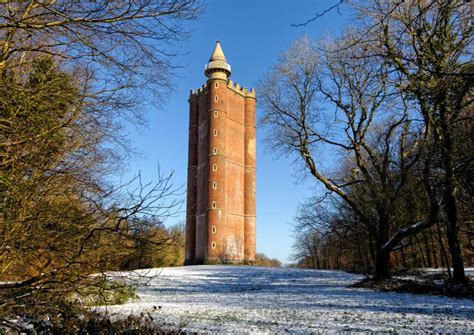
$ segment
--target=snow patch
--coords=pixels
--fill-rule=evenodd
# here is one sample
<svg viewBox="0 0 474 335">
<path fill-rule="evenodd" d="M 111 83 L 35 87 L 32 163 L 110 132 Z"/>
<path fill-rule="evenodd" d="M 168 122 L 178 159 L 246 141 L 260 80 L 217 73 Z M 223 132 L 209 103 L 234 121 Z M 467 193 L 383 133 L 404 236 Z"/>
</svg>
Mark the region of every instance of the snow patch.
<svg viewBox="0 0 474 335">
<path fill-rule="evenodd" d="M 133 271 L 128 277 L 142 282 L 138 292 L 139 300 L 116 306 L 100 307 L 111 313 L 123 316 L 130 314 L 150 313 L 159 323 L 173 327 L 180 327 L 192 332 L 246 333 L 263 334 L 289 332 L 299 334 L 319 332 L 395 332 L 474 333 L 474 301 L 470 300 L 428 295 L 416 295 L 405 293 L 382 292 L 347 287 L 363 277 L 339 271 L 333 271 L 235 266 L 189 266 L 183 267 Z"/>
</svg>

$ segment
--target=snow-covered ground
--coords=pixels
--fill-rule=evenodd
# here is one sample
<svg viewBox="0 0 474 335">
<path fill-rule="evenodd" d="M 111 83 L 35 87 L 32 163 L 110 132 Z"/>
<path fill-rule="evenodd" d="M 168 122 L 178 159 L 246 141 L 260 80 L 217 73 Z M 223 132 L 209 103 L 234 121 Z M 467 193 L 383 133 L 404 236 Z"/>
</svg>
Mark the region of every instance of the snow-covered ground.
<svg viewBox="0 0 474 335">
<path fill-rule="evenodd" d="M 201 333 L 256 333 L 373 332 L 407 333 L 412 332 L 459 333 L 474 333 L 474 301 L 436 296 L 378 292 L 371 290 L 348 288 L 348 285 L 361 278 L 356 275 L 338 271 L 320 271 L 299 269 L 234 266 L 190 266 L 185 267 L 145 270 L 136 272 L 145 278 L 140 279 L 143 283 L 139 289 L 139 300 L 120 305 L 107 307 L 108 312 L 121 315 L 148 313 L 159 323 Z"/>
</svg>

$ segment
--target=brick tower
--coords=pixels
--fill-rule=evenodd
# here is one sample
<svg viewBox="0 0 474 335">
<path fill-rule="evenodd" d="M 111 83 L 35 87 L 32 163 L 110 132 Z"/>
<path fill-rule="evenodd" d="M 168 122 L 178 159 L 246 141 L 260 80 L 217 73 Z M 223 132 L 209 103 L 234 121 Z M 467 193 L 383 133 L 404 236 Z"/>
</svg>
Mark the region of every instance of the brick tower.
<svg viewBox="0 0 474 335">
<path fill-rule="evenodd" d="M 231 68 L 226 59 L 218 40 L 204 72 L 208 80 L 197 92 L 191 91 L 189 100 L 190 110 L 186 230 L 185 255 L 185 264 L 195 264 L 220 262 L 229 263 L 238 263 L 255 258 L 256 240 L 256 101 L 255 91 L 246 89 L 228 79 L 231 73 Z"/>
</svg>

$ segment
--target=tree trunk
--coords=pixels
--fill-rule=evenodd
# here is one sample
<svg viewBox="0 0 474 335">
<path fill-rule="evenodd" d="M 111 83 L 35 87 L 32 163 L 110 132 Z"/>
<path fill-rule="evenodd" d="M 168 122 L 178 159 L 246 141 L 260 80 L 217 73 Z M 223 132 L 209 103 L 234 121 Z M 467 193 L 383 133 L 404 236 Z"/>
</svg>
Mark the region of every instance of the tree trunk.
<svg viewBox="0 0 474 335">
<path fill-rule="evenodd" d="M 378 248 L 376 256 L 376 260 L 375 279 L 377 280 L 381 280 L 388 279 L 389 277 L 389 252 L 382 249 L 383 248 Z"/>
<path fill-rule="evenodd" d="M 389 235 L 388 230 L 388 220 L 385 216 L 381 216 L 383 217 L 379 220 L 379 227 L 376 242 L 376 253 L 375 276 L 375 280 L 383 280 L 389 278 L 389 263 L 390 259 L 389 258 L 390 252 L 384 249 L 383 247 L 388 240 Z"/>
<path fill-rule="evenodd" d="M 369 246 L 370 254 L 369 252 L 370 257 L 369 262 L 369 266 L 371 271 L 374 269 L 376 261 L 376 252 L 375 254 L 376 247 L 373 242 L 372 235 L 372 234 L 370 231 L 368 235 L 369 239 Z"/>
<path fill-rule="evenodd" d="M 424 252 L 422 247 L 420 243 L 420 241 L 417 235 L 415 235 L 415 241 L 416 239 L 418 249 L 421 256 L 422 265 L 423 267 L 427 267 L 427 264 L 425 258 Z"/>
<path fill-rule="evenodd" d="M 433 265 L 432 256 L 428 239 L 427 233 L 425 232 L 424 231 L 422 235 L 423 239 L 423 244 L 426 255 L 426 262 L 428 267 L 432 267 Z"/>
<path fill-rule="evenodd" d="M 321 264 L 319 256 L 318 250 L 319 249 L 315 248 L 315 252 L 316 266 L 317 269 L 321 269 Z"/>
<path fill-rule="evenodd" d="M 447 238 L 451 256 L 451 260 L 453 268 L 453 281 L 457 283 L 465 282 L 465 275 L 461 249 L 457 233 L 458 229 L 457 224 L 457 218 L 455 198 L 449 190 L 449 188 L 447 185 L 445 195 L 446 212 L 448 219 L 446 227 Z"/>
<path fill-rule="evenodd" d="M 359 257 L 358 266 L 358 271 L 363 270 L 361 271 L 366 272 L 366 268 L 365 261 L 363 257 L 363 255 L 361 249 L 360 243 L 357 243 L 358 259 Z"/>
<path fill-rule="evenodd" d="M 456 194 L 456 185 L 454 163 L 452 155 L 453 149 L 453 145 L 449 129 L 446 118 L 446 108 L 442 105 L 440 111 L 442 123 L 441 126 L 443 133 L 444 144 L 443 157 L 445 171 L 446 175 L 445 180 L 445 187 L 443 196 L 445 205 L 445 210 L 447 218 L 446 229 L 448 243 L 451 255 L 451 259 L 453 268 L 453 281 L 459 283 L 465 281 L 464 265 L 463 262 L 461 249 L 458 237 L 458 213 L 455 192 Z"/>
<path fill-rule="evenodd" d="M 447 255 L 447 253 L 444 247 L 443 238 L 441 233 L 441 229 L 438 221 L 437 226 L 438 238 L 440 246 L 440 250 L 442 258 L 443 263 L 444 265 L 447 269 L 448 277 L 452 279 L 452 275 L 451 272 L 449 259 Z"/>
<path fill-rule="evenodd" d="M 432 255 L 435 269 L 440 267 L 439 265 L 438 258 L 436 254 L 436 247 L 434 241 L 434 234 L 431 226 L 429 229 L 429 234 L 431 246 Z"/>
<path fill-rule="evenodd" d="M 408 267 L 408 265 L 406 259 L 404 248 L 402 248 L 401 251 L 402 261 L 402 265 L 404 268 L 405 269 L 409 268 Z"/>
<path fill-rule="evenodd" d="M 447 219 L 446 226 L 446 230 L 449 248 L 450 250 L 453 269 L 453 282 L 465 282 L 464 264 L 463 263 L 461 249 L 458 238 L 458 212 L 456 200 L 456 184 L 455 167 L 453 154 L 454 150 L 454 145 L 451 133 L 448 114 L 449 110 L 447 106 L 448 96 L 446 92 L 442 92 L 445 94 L 440 95 L 440 117 L 441 143 L 444 167 L 445 171 L 445 181 L 443 197 Z"/>
</svg>

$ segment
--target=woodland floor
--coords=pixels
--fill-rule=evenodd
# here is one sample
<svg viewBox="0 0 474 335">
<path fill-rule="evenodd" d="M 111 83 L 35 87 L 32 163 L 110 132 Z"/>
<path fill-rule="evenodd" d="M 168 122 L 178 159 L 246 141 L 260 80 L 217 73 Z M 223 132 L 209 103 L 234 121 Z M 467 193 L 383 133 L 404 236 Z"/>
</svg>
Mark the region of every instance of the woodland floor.
<svg viewBox="0 0 474 335">
<path fill-rule="evenodd" d="M 377 291 L 349 286 L 363 278 L 358 275 L 337 271 L 306 270 L 302 269 L 235 266 L 188 266 L 184 267 L 144 270 L 120 274 L 139 282 L 138 299 L 125 304 L 100 308 L 120 317 L 132 314 L 148 313 L 159 323 L 173 329 L 202 333 L 266 333 L 363 332 L 412 333 L 416 332 L 445 333 L 474 333 L 474 300 L 441 296 Z"/>
</svg>

